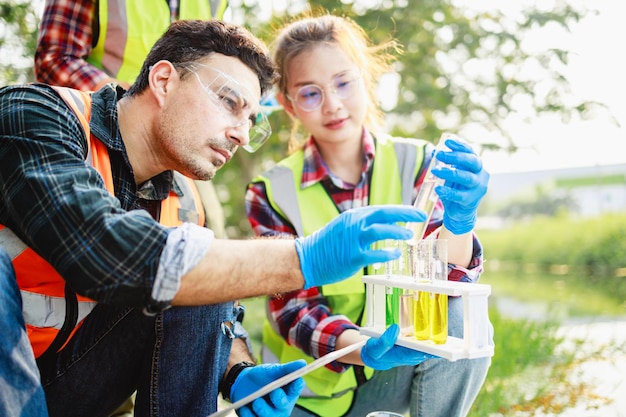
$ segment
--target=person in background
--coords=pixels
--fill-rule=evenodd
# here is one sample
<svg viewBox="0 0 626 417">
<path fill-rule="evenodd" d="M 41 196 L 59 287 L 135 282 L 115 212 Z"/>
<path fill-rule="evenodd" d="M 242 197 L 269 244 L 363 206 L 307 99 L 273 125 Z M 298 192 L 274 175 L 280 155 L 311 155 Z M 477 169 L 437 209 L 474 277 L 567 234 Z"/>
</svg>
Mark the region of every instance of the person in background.
<svg viewBox="0 0 626 417">
<path fill-rule="evenodd" d="M 135 81 L 144 60 L 153 44 L 167 29 L 171 22 L 181 19 L 222 19 L 228 5 L 228 0 L 135 0 L 131 1 L 103 0 L 46 0 L 42 18 L 34 61 L 34 70 L 37 81 L 52 85 L 69 87 L 85 91 L 96 91 L 109 83 L 115 83 L 126 89 Z M 195 181 L 189 186 L 197 189 L 205 211 L 206 223 L 218 237 L 225 237 L 225 220 L 224 213 L 214 186 L 210 181 Z"/>
<path fill-rule="evenodd" d="M 398 223 L 424 221 L 426 214 L 414 208 L 397 205 L 350 210 L 311 236 L 298 239 L 218 240 L 210 229 L 202 226 L 201 212 L 193 207 L 184 207 L 171 195 L 173 170 L 193 179 L 210 180 L 221 166 L 228 162 L 240 146 L 259 148 L 272 131 L 258 104 L 262 95 L 272 87 L 277 75 L 266 46 L 244 28 L 217 20 L 180 20 L 172 23 L 148 54 L 139 75 L 128 91 L 111 83 L 93 93 L 42 84 L 13 85 L 0 88 L 0 247 L 12 260 L 8 272 L 3 258 L 0 276 L 0 326 L 5 334 L 0 345 L 0 368 L 12 377 L 0 381 L 0 416 L 108 416 L 136 390 L 135 416 L 205 417 L 217 410 L 218 391 L 233 403 L 277 379 L 304 366 L 304 361 L 255 365 L 245 345 L 233 332 L 233 325 L 241 311 L 232 300 L 325 285 L 343 280 L 369 264 L 397 258 L 401 254 L 369 249 L 378 240 L 411 238 L 413 233 Z M 239 409 L 240 415 L 288 416 L 304 384 L 300 378 Z M 370 354 L 382 361 L 392 352 L 385 340 L 396 341 L 392 333 L 368 340 Z M 182 221 L 173 215 L 183 209 L 194 221 Z"/>
<path fill-rule="evenodd" d="M 283 26 L 273 43 L 273 57 L 280 74 L 276 98 L 294 121 L 294 134 L 300 125 L 308 133 L 302 143 L 292 134 L 289 156 L 252 180 L 245 196 L 248 219 L 258 236 L 305 236 L 349 210 L 374 204 L 413 204 L 433 155 L 434 146 L 425 140 L 392 137 L 379 131 L 381 112 L 373 94 L 378 77 L 390 68 L 394 52 L 400 47 L 393 41 L 374 46 L 362 28 L 349 18 L 324 14 L 316 16 L 309 15 Z M 386 364 L 374 363 L 366 350 L 355 352 L 305 376 L 306 387 L 298 401 L 292 416 L 363 416 L 372 411 L 381 409 L 423 417 L 466 416 L 484 381 L 490 365 L 490 358 L 450 361 L 424 355 L 421 362 L 413 362 L 406 348 L 397 347 L 397 354 Z M 267 363 L 299 359 L 312 360 L 360 340 L 359 328 L 364 319 L 365 290 L 360 269 L 352 278 L 337 284 L 301 289 L 268 297 L 268 318 L 263 327 L 262 360 Z M 449 280 L 476 282 L 482 270 L 482 246 L 473 231 L 477 208 L 487 189 L 489 174 L 483 169 L 481 161 L 467 144 L 448 139 L 449 152 L 437 153 L 436 157 L 452 167 L 433 171 L 446 182 L 436 189 L 439 201 L 425 233 L 449 241 Z M 449 336 L 463 337 L 463 306 L 461 298 L 449 299 Z"/>
</svg>

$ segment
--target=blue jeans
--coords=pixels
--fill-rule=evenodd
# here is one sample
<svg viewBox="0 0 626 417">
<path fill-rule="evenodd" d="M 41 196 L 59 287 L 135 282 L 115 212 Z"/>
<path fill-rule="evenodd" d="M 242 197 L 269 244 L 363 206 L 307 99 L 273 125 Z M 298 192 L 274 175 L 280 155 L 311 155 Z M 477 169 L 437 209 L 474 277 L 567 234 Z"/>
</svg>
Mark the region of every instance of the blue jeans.
<svg viewBox="0 0 626 417">
<path fill-rule="evenodd" d="M 467 415 L 485 380 L 491 361 L 490 357 L 469 360 L 465 359 L 452 362 L 444 359 L 429 359 L 414 367 L 410 366 L 397 367 L 386 371 L 376 371 L 372 379 L 357 388 L 352 407 L 343 417 L 363 417 L 369 412 L 378 410 L 391 411 L 403 414 L 409 412 L 411 417 L 458 417 Z M 449 298 L 449 336 L 463 337 L 463 302 L 461 298 Z M 314 415 L 297 406 L 291 417 L 309 417 Z"/>
<path fill-rule="evenodd" d="M 15 274 L 9 256 L 0 248 L 0 328 L 2 332 L 0 339 L 0 415 L 7 417 L 43 417 L 47 416 L 46 402 L 34 356 L 28 339 L 22 314 L 21 297 L 17 286 Z"/>
<path fill-rule="evenodd" d="M 19 293 L 12 273 L 3 273 L 0 282 L 0 325 L 6 335 L 1 340 L 0 373 L 9 370 L 11 385 L 0 388 L 0 415 L 30 417 L 61 416 L 65 417 L 108 416 L 137 390 L 135 416 L 164 416 L 205 417 L 217 410 L 218 384 L 224 373 L 234 335 L 229 326 L 240 312 L 232 302 L 198 307 L 174 307 L 154 316 L 147 316 L 137 309 L 99 304 L 87 317 L 82 325 L 61 352 L 38 360 L 39 373 L 25 333 L 22 318 Z"/>
</svg>

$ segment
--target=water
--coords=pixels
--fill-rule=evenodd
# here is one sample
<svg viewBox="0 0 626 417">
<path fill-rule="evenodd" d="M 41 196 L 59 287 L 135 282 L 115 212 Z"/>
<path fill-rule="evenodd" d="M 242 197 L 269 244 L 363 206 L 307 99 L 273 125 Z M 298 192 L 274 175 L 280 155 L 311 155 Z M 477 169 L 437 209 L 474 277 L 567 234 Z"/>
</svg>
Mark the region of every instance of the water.
<svg viewBox="0 0 626 417">
<path fill-rule="evenodd" d="M 429 305 L 429 292 L 419 291 L 417 293 L 417 298 L 414 303 L 414 335 L 417 340 L 428 340 L 430 337 L 430 321 L 429 314 L 430 310 Z"/>
<path fill-rule="evenodd" d="M 400 320 L 399 324 L 402 337 L 403 336 L 413 336 L 414 332 L 414 298 L 413 291 L 405 290 L 400 297 Z"/>
</svg>

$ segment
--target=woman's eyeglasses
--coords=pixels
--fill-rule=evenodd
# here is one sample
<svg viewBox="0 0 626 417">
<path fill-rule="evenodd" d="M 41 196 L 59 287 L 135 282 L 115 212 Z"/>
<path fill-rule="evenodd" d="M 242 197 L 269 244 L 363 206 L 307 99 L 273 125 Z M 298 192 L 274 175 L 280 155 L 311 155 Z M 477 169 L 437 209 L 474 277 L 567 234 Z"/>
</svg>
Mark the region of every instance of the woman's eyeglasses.
<svg viewBox="0 0 626 417">
<path fill-rule="evenodd" d="M 297 105 L 302 110 L 308 112 L 314 111 L 322 106 L 325 98 L 325 91 L 324 87 L 314 84 L 308 84 L 299 88 L 293 97 L 288 95 L 287 98 Z M 359 87 L 361 75 L 358 71 L 349 71 L 336 76 L 330 83 L 325 86 L 327 88 L 343 100 L 350 98 Z"/>
</svg>

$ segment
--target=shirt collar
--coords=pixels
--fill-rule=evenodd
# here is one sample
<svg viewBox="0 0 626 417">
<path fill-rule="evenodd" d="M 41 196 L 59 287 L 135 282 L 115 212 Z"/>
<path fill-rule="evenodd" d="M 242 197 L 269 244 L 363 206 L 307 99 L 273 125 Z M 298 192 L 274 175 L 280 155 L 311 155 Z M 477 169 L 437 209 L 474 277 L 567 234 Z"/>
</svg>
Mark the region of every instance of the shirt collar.
<svg viewBox="0 0 626 417">
<path fill-rule="evenodd" d="M 116 152 L 120 154 L 131 173 L 133 173 L 119 129 L 118 119 L 117 104 L 126 91 L 120 87 L 116 88 L 113 84 L 109 84 L 92 94 L 92 111 L 90 121 L 90 128 L 93 134 L 112 152 Z M 152 199 L 165 199 L 173 187 L 173 176 L 171 171 L 166 171 L 157 175 L 138 187 L 138 193 L 141 198 Z"/>
<path fill-rule="evenodd" d="M 304 160 L 303 171 L 301 179 L 301 188 L 303 189 L 323 180 L 329 178 L 332 180 L 332 174 L 323 159 L 318 148 L 313 136 L 310 136 L 306 142 L 303 149 L 304 155 Z M 375 154 L 375 140 L 369 131 L 363 129 L 362 137 L 363 165 L 363 173 L 365 176 L 372 166 Z"/>
</svg>

